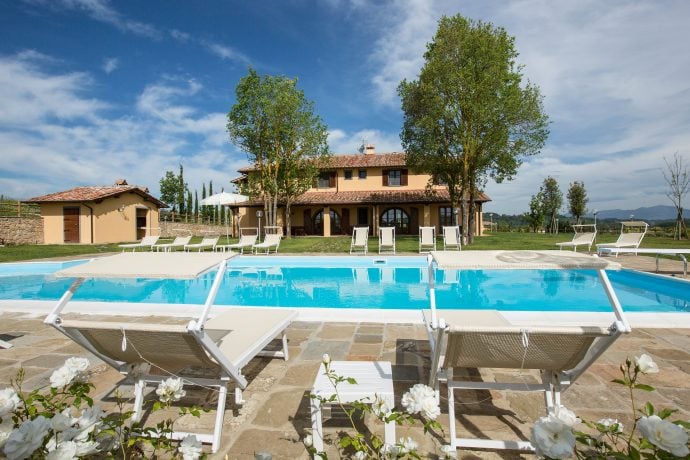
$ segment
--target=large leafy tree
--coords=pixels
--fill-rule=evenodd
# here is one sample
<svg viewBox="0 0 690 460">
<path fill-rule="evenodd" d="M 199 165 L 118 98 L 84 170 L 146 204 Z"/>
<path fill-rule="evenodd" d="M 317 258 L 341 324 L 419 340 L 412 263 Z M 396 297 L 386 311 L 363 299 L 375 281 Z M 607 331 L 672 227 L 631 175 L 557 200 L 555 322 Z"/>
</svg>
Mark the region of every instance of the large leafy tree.
<svg viewBox="0 0 690 460">
<path fill-rule="evenodd" d="M 464 234 L 471 244 L 474 235 L 475 199 L 490 177 L 499 183 L 513 178 L 524 157 L 538 153 L 548 136 L 547 117 L 544 112 L 539 88 L 528 82 L 524 84 L 520 67 L 515 62 L 518 54 L 514 45 L 514 40 L 503 28 L 457 16 L 441 18 L 434 40 L 427 45 L 424 65 L 417 80 L 411 81 L 403 80 L 398 88 L 402 101 L 404 120 L 401 138 L 409 166 L 429 173 L 447 184 L 452 207 L 461 207 Z"/>
<path fill-rule="evenodd" d="M 297 80 L 281 76 L 260 76 L 254 69 L 249 69 L 248 75 L 242 78 L 236 88 L 236 101 L 228 115 L 227 127 L 231 140 L 247 153 L 256 170 L 249 177 L 247 192 L 252 196 L 263 197 L 267 225 L 276 225 L 278 204 L 280 200 L 285 203 L 287 237 L 291 236 L 290 208 L 294 200 L 311 186 L 320 166 L 330 156 L 327 141 L 327 128 L 319 116 L 314 113 L 314 106 L 297 86 Z"/>
<path fill-rule="evenodd" d="M 161 178 L 159 182 L 160 194 L 160 199 L 164 202 L 172 207 L 173 211 L 175 211 L 178 203 L 177 196 L 179 188 L 179 183 L 177 175 L 172 171 L 166 171 L 164 177 Z"/>
<path fill-rule="evenodd" d="M 532 196 L 529 205 L 530 211 L 524 215 L 530 226 L 534 232 L 538 232 L 542 228 L 544 224 L 545 215 L 544 206 L 544 201 L 541 189 L 538 193 Z"/>
<path fill-rule="evenodd" d="M 585 214 L 588 201 L 589 201 L 583 181 L 575 181 L 570 184 L 567 194 L 568 205 L 570 214 L 576 219 L 576 224 L 580 224 L 581 217 Z"/>
<path fill-rule="evenodd" d="M 558 214 L 563 204 L 563 195 L 555 178 L 548 176 L 544 180 L 539 193 L 542 199 L 542 205 L 545 215 L 548 219 L 548 228 L 551 233 L 556 233 L 558 226 Z"/>
</svg>

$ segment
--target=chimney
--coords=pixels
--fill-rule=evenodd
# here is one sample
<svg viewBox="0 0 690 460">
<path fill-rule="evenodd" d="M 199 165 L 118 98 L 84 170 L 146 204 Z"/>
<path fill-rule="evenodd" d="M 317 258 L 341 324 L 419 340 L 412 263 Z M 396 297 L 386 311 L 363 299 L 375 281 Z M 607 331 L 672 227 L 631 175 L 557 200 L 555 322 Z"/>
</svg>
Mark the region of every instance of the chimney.
<svg viewBox="0 0 690 460">
<path fill-rule="evenodd" d="M 118 179 L 115 181 L 115 185 L 118 186 L 127 186 L 128 184 L 126 180 L 124 179 Z"/>
<path fill-rule="evenodd" d="M 374 155 L 375 153 L 375 146 L 372 144 L 366 144 L 364 150 L 365 155 Z"/>
</svg>

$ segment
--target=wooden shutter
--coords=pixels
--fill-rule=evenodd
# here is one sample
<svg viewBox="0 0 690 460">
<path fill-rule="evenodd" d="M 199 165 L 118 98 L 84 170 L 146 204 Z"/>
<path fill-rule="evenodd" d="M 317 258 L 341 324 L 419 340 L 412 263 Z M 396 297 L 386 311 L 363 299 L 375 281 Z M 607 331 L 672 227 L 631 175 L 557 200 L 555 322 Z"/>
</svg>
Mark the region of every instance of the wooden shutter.
<svg viewBox="0 0 690 460">
<path fill-rule="evenodd" d="M 304 229 L 306 234 L 309 235 L 313 234 L 313 228 L 312 223 L 311 210 L 306 208 L 303 212 L 303 223 Z"/>
<path fill-rule="evenodd" d="M 336 185 L 336 172 L 334 171 L 332 172 L 330 172 L 329 179 L 329 186 L 330 188 L 334 188 Z"/>
<path fill-rule="evenodd" d="M 400 185 L 403 186 L 407 186 L 408 184 L 408 171 L 407 169 L 403 169 L 402 171 L 401 169 L 401 174 Z"/>
<path fill-rule="evenodd" d="M 388 186 L 388 170 L 384 170 L 386 169 L 382 170 L 382 185 L 384 186 Z"/>
<path fill-rule="evenodd" d="M 346 235 L 348 235 L 351 233 L 350 220 L 350 212 L 349 208 L 342 208 L 341 211 L 341 232 Z"/>
</svg>

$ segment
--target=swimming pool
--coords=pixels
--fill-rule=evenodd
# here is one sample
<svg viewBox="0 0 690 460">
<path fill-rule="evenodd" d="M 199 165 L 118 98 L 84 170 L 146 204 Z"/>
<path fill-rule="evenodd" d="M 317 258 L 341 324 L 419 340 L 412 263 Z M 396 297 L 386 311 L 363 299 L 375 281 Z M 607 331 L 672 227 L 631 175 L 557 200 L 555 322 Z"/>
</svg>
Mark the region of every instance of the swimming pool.
<svg viewBox="0 0 690 460">
<path fill-rule="evenodd" d="M 309 257 L 275 256 L 269 257 L 239 256 L 230 260 L 223 283 L 216 299 L 216 305 L 272 306 L 291 307 L 354 309 L 358 308 L 418 310 L 429 307 L 426 259 L 421 256 L 397 257 Z M 436 295 L 439 309 L 462 308 L 526 311 L 608 312 L 611 308 L 595 271 L 583 270 L 493 270 L 449 271 L 438 270 L 437 275 Z M 75 301 L 146 303 L 202 304 L 206 298 L 215 274 L 211 272 L 194 280 L 131 279 L 86 280 L 74 297 Z M 630 312 L 690 312 L 690 283 L 627 270 L 607 272 L 624 309 Z M 58 300 L 72 282 L 68 279 L 59 279 L 52 275 L 55 271 L 80 262 L 61 263 L 0 264 L 0 300 Z"/>
</svg>

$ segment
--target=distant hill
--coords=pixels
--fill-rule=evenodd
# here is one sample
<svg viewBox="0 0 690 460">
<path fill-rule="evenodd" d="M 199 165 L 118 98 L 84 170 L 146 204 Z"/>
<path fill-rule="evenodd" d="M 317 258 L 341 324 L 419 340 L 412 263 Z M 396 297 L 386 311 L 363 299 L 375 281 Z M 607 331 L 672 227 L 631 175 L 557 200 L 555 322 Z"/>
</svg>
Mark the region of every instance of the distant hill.
<svg viewBox="0 0 690 460">
<path fill-rule="evenodd" d="M 610 219 L 629 220 L 632 214 L 634 220 L 656 221 L 671 220 L 676 219 L 676 210 L 674 206 L 658 205 L 657 206 L 647 207 L 643 207 L 631 210 L 625 210 L 619 209 L 598 211 L 597 216 L 600 219 Z"/>
</svg>

